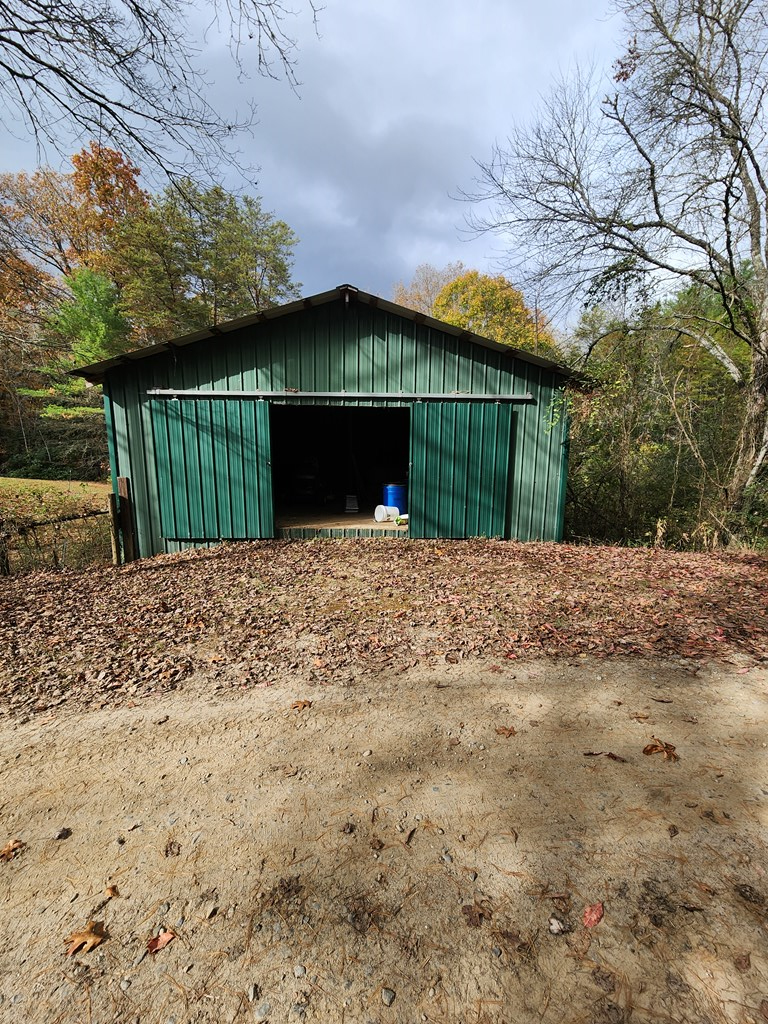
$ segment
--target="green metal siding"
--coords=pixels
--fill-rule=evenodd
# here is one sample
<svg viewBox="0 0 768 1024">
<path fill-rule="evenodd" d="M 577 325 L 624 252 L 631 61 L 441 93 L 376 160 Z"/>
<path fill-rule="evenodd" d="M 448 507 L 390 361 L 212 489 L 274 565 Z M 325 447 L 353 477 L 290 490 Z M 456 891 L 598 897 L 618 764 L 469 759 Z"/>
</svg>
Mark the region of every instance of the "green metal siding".
<svg viewBox="0 0 768 1024">
<path fill-rule="evenodd" d="M 249 399 L 157 400 L 147 396 L 150 389 L 350 391 L 387 393 L 388 398 L 285 398 L 303 405 L 411 407 L 411 536 L 502 536 L 522 539 L 561 539 L 566 422 L 551 426 L 551 407 L 562 386 L 562 377 L 537 365 L 366 304 L 347 306 L 340 300 L 246 327 L 237 331 L 111 369 L 104 384 L 113 476 L 129 476 L 135 501 L 139 553 L 143 556 L 225 537 L 253 538 L 274 536 L 270 467 L 269 402 Z M 531 392 L 533 400 L 524 404 L 466 402 L 410 402 L 406 393 L 514 394 Z"/>
<path fill-rule="evenodd" d="M 556 403 L 562 392 L 553 376 L 530 363 L 523 385 L 537 395 L 537 403 L 515 407 L 513 419 L 513 460 L 508 494 L 507 537 L 522 540 L 562 540 L 565 493 L 563 466 L 567 461 L 567 424 L 564 417 L 557 414 Z"/>
<path fill-rule="evenodd" d="M 411 417 L 411 474 L 409 484 L 409 533 L 414 538 L 437 537 L 460 538 L 470 536 L 504 537 L 511 431 L 512 406 L 500 403 L 471 403 L 421 402 L 414 405 Z"/>
<path fill-rule="evenodd" d="M 268 538 L 274 535 L 269 457 L 270 449 L 268 404 L 262 401 L 212 400 L 157 401 L 150 401 L 158 486 L 161 537 L 173 540 L 202 540 Z"/>
</svg>

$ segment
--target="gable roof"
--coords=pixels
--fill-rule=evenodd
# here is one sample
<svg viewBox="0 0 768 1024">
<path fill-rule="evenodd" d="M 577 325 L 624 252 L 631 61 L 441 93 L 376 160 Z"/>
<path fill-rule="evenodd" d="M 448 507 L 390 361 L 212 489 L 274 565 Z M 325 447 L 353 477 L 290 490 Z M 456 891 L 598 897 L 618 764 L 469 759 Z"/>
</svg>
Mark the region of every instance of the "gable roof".
<svg viewBox="0 0 768 1024">
<path fill-rule="evenodd" d="M 504 353 L 554 372 L 566 378 L 576 377 L 573 370 L 532 353 L 507 346 L 361 290 L 349 284 L 343 284 L 334 289 L 242 317 L 148 347 L 135 350 L 116 357 L 71 370 L 70 375 L 82 377 L 92 383 L 101 383 L 110 370 L 220 336 L 251 326 L 342 299 L 348 304 L 352 302 L 363 303 L 423 325 L 467 340 L 480 346 Z"/>
</svg>

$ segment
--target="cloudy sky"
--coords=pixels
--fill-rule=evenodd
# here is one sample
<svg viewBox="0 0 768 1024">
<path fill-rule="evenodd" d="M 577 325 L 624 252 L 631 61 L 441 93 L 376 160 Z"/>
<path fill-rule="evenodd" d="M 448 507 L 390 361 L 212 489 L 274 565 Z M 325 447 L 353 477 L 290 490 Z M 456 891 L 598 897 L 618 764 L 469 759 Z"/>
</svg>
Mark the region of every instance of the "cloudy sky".
<svg viewBox="0 0 768 1024">
<path fill-rule="evenodd" d="M 421 261 L 441 266 L 456 259 L 485 271 L 498 272 L 499 240 L 493 237 L 469 238 L 465 225 L 466 206 L 454 197 L 473 186 L 474 160 L 488 158 L 494 140 L 504 138 L 513 120 L 528 116 L 551 79 L 578 60 L 610 65 L 620 47 L 620 25 L 603 11 L 599 0 L 472 0 L 328 0 L 319 18 L 319 39 L 304 21 L 298 26 L 300 94 L 295 96 L 281 83 L 256 83 L 260 119 L 249 155 L 260 166 L 259 187 L 266 204 L 291 224 L 301 238 L 295 274 L 310 294 L 346 281 L 387 298 L 397 280 L 407 280 Z"/>
<path fill-rule="evenodd" d="M 442 266 L 455 259 L 486 272 L 499 271 L 500 241 L 492 236 L 470 238 L 465 226 L 466 206 L 455 197 L 473 187 L 474 159 L 487 159 L 495 139 L 503 139 L 513 121 L 527 118 L 553 78 L 577 61 L 609 66 L 621 48 L 621 25 L 608 15 L 601 0 L 327 0 L 315 32 L 303 0 L 291 0 L 299 15 L 287 27 L 298 40 L 298 94 L 284 82 L 255 77 L 239 84 L 228 70 L 226 50 L 210 42 L 200 56 L 213 83 L 211 100 L 225 115 L 255 99 L 259 121 L 251 138 L 242 140 L 244 160 L 259 168 L 256 187 L 266 207 L 290 224 L 300 238 L 294 271 L 306 295 L 348 282 L 388 298 L 396 281 L 409 279 L 419 262 Z M 13 145 L 0 152 L 0 169 L 17 170 L 35 164 L 33 148 Z"/>
</svg>

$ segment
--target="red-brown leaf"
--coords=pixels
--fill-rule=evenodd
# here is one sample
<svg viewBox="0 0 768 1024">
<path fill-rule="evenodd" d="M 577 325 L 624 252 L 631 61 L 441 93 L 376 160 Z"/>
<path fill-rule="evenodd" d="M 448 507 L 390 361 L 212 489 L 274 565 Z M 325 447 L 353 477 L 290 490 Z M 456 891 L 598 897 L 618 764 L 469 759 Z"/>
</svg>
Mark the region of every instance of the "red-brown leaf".
<svg viewBox="0 0 768 1024">
<path fill-rule="evenodd" d="M 170 930 L 166 930 L 148 941 L 147 946 L 147 950 L 151 953 L 155 953 L 169 944 L 175 937 L 175 933 Z"/>
<path fill-rule="evenodd" d="M 680 756 L 675 753 L 676 747 L 671 744 L 652 736 L 652 743 L 646 745 L 643 750 L 643 754 L 647 755 L 651 755 L 655 753 L 662 753 L 665 760 L 678 761 Z"/>
<path fill-rule="evenodd" d="M 604 913 L 604 907 L 602 902 L 597 903 L 586 907 L 583 914 L 583 923 L 585 927 L 590 928 L 595 927 L 603 919 Z"/>
</svg>

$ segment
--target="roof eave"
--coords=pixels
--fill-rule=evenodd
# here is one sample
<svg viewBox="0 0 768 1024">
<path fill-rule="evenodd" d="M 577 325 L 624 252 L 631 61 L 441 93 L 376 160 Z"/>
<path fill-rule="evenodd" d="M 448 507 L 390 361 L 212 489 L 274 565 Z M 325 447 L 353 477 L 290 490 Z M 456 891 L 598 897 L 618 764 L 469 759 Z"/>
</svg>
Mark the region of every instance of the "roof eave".
<svg viewBox="0 0 768 1024">
<path fill-rule="evenodd" d="M 490 349 L 536 365 L 569 379 L 577 376 L 573 370 L 540 356 L 502 344 L 361 290 L 349 284 L 343 284 L 334 289 L 216 325 L 167 341 L 69 371 L 70 375 L 81 377 L 94 384 L 101 384 L 110 370 L 207 340 L 264 322 L 343 298 L 347 301 L 362 302 L 425 326 L 469 341 Z"/>
</svg>

